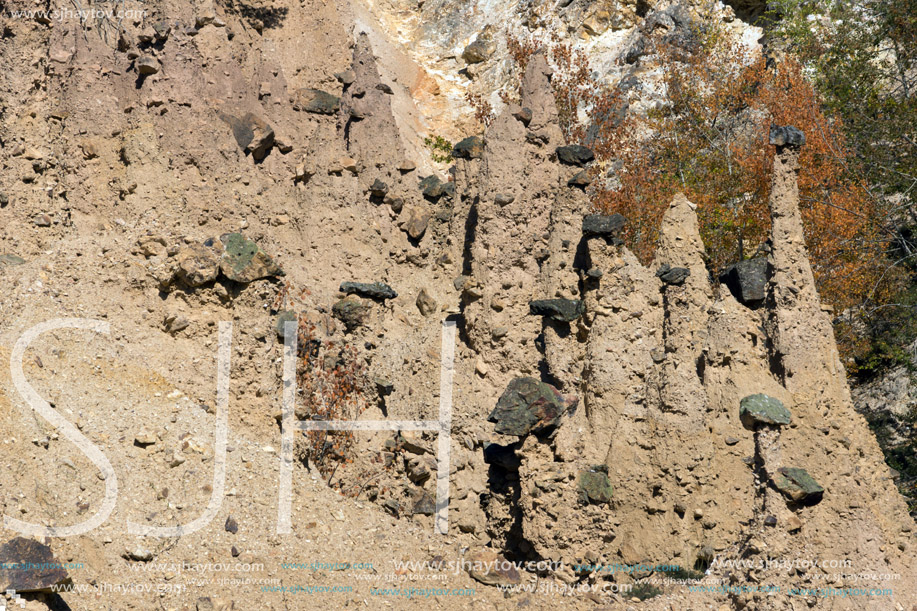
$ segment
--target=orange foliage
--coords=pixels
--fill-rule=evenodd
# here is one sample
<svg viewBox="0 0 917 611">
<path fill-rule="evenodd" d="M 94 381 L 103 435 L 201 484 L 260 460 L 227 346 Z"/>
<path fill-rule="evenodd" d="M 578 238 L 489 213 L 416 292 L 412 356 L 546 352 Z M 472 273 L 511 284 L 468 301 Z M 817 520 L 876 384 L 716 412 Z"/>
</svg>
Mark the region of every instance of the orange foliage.
<svg viewBox="0 0 917 611">
<path fill-rule="evenodd" d="M 468 101 L 474 111 L 475 119 L 488 128 L 495 118 L 492 106 L 482 95 L 468 92 L 466 94 L 466 101 Z"/>
<path fill-rule="evenodd" d="M 663 102 L 645 114 L 631 112 L 622 120 L 625 93 L 596 83 L 586 55 L 565 43 L 509 40 L 509 49 L 520 68 L 536 50 L 544 50 L 555 71 L 552 80 L 562 128 L 569 142 L 581 142 L 594 149 L 592 204 L 597 211 L 622 213 L 628 220 L 625 241 L 645 264 L 652 260 L 662 215 L 675 193 L 682 192 L 695 204 L 711 270 L 715 273 L 731 262 L 757 254 L 767 238 L 770 226 L 768 202 L 771 184 L 773 149 L 767 142 L 771 125 L 792 125 L 804 131 L 807 141 L 800 157 L 800 206 L 810 258 L 822 298 L 840 311 L 877 296 L 885 243 L 879 237 L 873 201 L 847 168 L 848 151 L 839 123 L 824 113 L 815 92 L 797 61 L 789 57 L 773 65 L 716 29 L 694 32 L 691 40 L 655 41 L 653 51 L 662 70 Z"/>
<path fill-rule="evenodd" d="M 773 147 L 768 144 L 770 125 L 794 125 L 806 134 L 807 142 L 800 155 L 799 191 L 806 241 L 817 284 L 824 299 L 839 309 L 855 306 L 871 296 L 880 271 L 883 245 L 878 238 L 873 201 L 846 169 L 847 151 L 840 125 L 822 112 L 819 101 L 800 64 L 790 57 L 769 68 L 764 57 L 752 57 L 736 43 L 718 39 L 702 51 L 688 54 L 660 45 L 668 105 L 644 117 L 634 117 L 605 137 L 619 145 L 625 170 L 618 173 L 619 184 L 597 190 L 593 198 L 598 209 L 624 213 L 631 222 L 628 239 L 644 262 L 651 257 L 660 218 L 672 196 L 680 191 L 698 206 L 699 223 L 713 271 L 755 253 L 768 236 Z M 649 128 L 653 134 L 638 146 L 633 146 L 637 132 Z"/>
</svg>

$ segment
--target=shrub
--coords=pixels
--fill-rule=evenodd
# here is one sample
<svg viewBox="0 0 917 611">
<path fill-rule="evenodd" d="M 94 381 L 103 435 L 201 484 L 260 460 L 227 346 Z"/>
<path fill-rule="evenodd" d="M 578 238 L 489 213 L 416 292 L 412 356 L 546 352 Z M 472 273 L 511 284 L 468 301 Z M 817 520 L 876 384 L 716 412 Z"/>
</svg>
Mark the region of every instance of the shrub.
<svg viewBox="0 0 917 611">
<path fill-rule="evenodd" d="M 452 163 L 452 157 L 451 153 L 453 146 L 451 142 L 439 135 L 425 137 L 424 142 L 426 146 L 430 149 L 433 161 L 440 163 Z"/>
<path fill-rule="evenodd" d="M 480 94 L 466 92 L 466 99 L 472 108 L 474 112 L 475 119 L 485 127 L 489 127 L 495 118 L 495 116 L 492 105 Z"/>
<path fill-rule="evenodd" d="M 296 376 L 298 395 L 296 399 L 311 420 L 356 420 L 367 406 L 364 390 L 366 384 L 364 366 L 355 347 L 347 342 L 320 338 L 315 326 L 299 314 L 297 333 L 297 359 Z M 300 456 L 318 469 L 330 484 L 338 467 L 353 462 L 354 433 L 350 431 L 304 431 L 305 444 L 297 444 Z M 288 281 L 280 289 L 271 306 L 274 311 L 296 307 L 296 301 L 304 301 L 307 295 L 306 289 L 296 291 Z"/>
<path fill-rule="evenodd" d="M 317 339 L 314 325 L 300 317 L 298 331 L 298 349 L 297 381 L 299 396 L 311 420 L 355 420 L 365 410 L 366 404 L 362 391 L 363 369 L 356 348 L 348 344 Z M 350 431 L 306 431 L 307 444 L 304 453 L 309 462 L 317 467 L 330 483 L 338 467 L 353 462 L 354 433 Z"/>
<path fill-rule="evenodd" d="M 637 583 L 629 593 L 631 598 L 636 598 L 641 601 L 644 601 L 662 594 L 663 593 L 661 589 L 648 583 Z"/>
<path fill-rule="evenodd" d="M 666 573 L 666 576 L 673 579 L 686 580 L 701 580 L 705 577 L 705 573 L 700 570 L 696 570 L 697 567 L 702 566 L 703 562 L 700 560 L 695 569 L 689 569 L 678 566 L 675 570 Z"/>
</svg>

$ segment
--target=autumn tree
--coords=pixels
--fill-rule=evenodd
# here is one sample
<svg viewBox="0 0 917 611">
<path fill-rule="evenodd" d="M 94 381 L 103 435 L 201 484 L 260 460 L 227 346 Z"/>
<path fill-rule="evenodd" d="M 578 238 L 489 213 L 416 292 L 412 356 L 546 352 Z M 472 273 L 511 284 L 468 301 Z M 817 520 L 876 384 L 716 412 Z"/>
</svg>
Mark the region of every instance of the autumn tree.
<svg viewBox="0 0 917 611">
<path fill-rule="evenodd" d="M 879 294 L 861 309 L 859 330 L 870 349 L 861 352 L 857 365 L 862 374 L 880 373 L 892 365 L 915 366 L 909 348 L 917 338 L 917 208 L 914 194 L 917 187 L 917 0 L 872 0 L 813 3 L 800 0 L 775 0 L 771 17 L 774 46 L 784 45 L 802 61 L 824 103 L 840 121 L 850 149 L 848 170 L 858 176 L 874 203 L 883 239 L 888 245 L 883 276 L 899 282 L 885 282 Z"/>
<path fill-rule="evenodd" d="M 883 273 L 885 241 L 878 230 L 874 202 L 849 166 L 850 153 L 840 122 L 824 110 L 799 61 L 789 57 L 772 64 L 756 50 L 743 45 L 712 21 L 698 21 L 679 36 L 658 37 L 647 33 L 649 52 L 661 69 L 662 100 L 646 113 L 624 113 L 626 92 L 622 88 L 598 83 L 584 53 L 559 40 L 509 42 L 518 65 L 525 63 L 516 58 L 543 49 L 554 68 L 553 85 L 563 129 L 569 141 L 588 144 L 596 154 L 591 202 L 594 208 L 605 213 L 618 212 L 628 218 L 625 241 L 645 264 L 653 257 L 662 215 L 675 193 L 682 192 L 697 205 L 699 224 L 714 275 L 727 264 L 762 253 L 770 227 L 768 200 L 771 183 L 773 148 L 767 143 L 771 124 L 794 125 L 808 136 L 800 158 L 800 207 L 813 269 L 822 298 L 840 313 L 884 297 L 895 279 Z M 853 332 L 842 335 L 844 353 L 851 356 L 861 349 Z"/>
</svg>

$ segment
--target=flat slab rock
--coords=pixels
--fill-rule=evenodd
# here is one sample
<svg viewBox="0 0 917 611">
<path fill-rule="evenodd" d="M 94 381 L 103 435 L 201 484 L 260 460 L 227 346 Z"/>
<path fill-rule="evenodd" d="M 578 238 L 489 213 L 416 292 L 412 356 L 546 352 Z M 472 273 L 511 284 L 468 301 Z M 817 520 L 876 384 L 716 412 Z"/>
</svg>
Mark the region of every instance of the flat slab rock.
<svg viewBox="0 0 917 611">
<path fill-rule="evenodd" d="M 463 560 L 463 564 L 471 577 L 484 584 L 493 586 L 506 585 L 514 585 L 522 583 L 522 577 L 514 564 L 492 550 L 486 549 L 469 553 Z"/>
<path fill-rule="evenodd" d="M 487 420 L 496 423 L 495 431 L 500 434 L 512 435 L 521 437 L 533 432 L 540 432 L 556 426 L 563 415 L 574 408 L 578 402 L 578 398 L 571 395 L 564 395 L 551 385 L 530 377 L 519 377 L 511 381 Z"/>
<path fill-rule="evenodd" d="M 364 283 L 348 281 L 340 284 L 340 291 L 346 294 L 356 294 L 375 299 L 393 299 L 399 295 L 390 286 L 382 282 L 368 283 Z"/>
<path fill-rule="evenodd" d="M 581 317 L 585 311 L 585 306 L 583 300 L 555 299 L 547 299 L 543 300 L 535 300 L 530 302 L 530 311 L 532 315 L 547 316 L 554 320 L 562 322 L 571 322 Z"/>
<path fill-rule="evenodd" d="M 0 266 L 6 265 L 10 266 L 17 265 L 21 265 L 26 263 L 25 259 L 13 254 L 0 254 Z"/>
<path fill-rule="evenodd" d="M 779 468 L 773 483 L 780 492 L 795 502 L 804 503 L 816 503 L 821 500 L 824 490 L 809 474 L 806 470 L 799 468 L 785 468 Z"/>
<path fill-rule="evenodd" d="M 625 224 L 625 217 L 620 214 L 605 215 L 599 214 L 591 214 L 583 217 L 582 230 L 583 234 L 589 236 L 613 236 L 619 233 Z"/>
<path fill-rule="evenodd" d="M 0 591 L 11 589 L 19 593 L 49 591 L 52 586 L 70 582 L 69 575 L 54 556 L 49 546 L 27 538 L 17 537 L 0 546 L 0 567 L 9 567 L 0 569 Z"/>
<path fill-rule="evenodd" d="M 663 264 L 657 271 L 656 274 L 665 284 L 677 286 L 682 285 L 690 274 L 690 269 L 681 267 L 673 267 L 667 264 Z"/>
<path fill-rule="evenodd" d="M 751 428 L 756 424 L 787 425 L 791 422 L 791 414 L 781 401 L 773 397 L 760 393 L 744 397 L 740 402 L 740 420 Z"/>
</svg>

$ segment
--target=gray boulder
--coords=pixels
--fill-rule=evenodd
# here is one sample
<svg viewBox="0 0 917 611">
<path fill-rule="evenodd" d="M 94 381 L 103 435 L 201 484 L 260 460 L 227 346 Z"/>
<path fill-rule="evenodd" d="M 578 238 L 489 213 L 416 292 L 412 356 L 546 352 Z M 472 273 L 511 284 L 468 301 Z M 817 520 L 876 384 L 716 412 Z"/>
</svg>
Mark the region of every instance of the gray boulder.
<svg viewBox="0 0 917 611">
<path fill-rule="evenodd" d="M 688 268 L 678 267 L 672 267 L 667 264 L 663 264 L 656 273 L 656 276 L 660 278 L 662 282 L 668 285 L 682 285 L 690 274 L 690 270 Z"/>
<path fill-rule="evenodd" d="M 575 144 L 566 146 L 558 147 L 556 150 L 558 160 L 567 165 L 573 165 L 582 167 L 594 159 L 594 154 L 592 150 L 582 145 Z"/>
<path fill-rule="evenodd" d="M 582 230 L 583 234 L 587 236 L 613 236 L 618 234 L 625 225 L 625 217 L 619 214 L 606 215 L 596 214 L 591 214 L 583 217 Z"/>
</svg>

